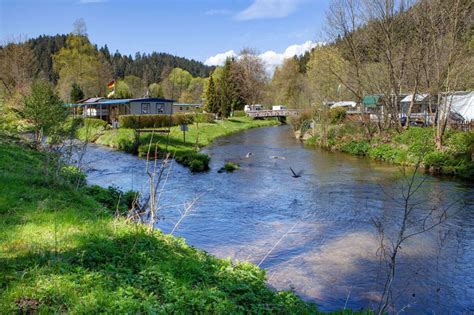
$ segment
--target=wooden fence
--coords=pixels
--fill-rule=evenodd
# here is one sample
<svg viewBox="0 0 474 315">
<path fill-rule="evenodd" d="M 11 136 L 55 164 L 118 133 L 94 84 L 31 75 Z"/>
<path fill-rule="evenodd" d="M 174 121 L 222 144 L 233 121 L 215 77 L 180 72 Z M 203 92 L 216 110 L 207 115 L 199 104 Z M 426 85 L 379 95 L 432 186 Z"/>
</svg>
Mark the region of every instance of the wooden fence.
<svg viewBox="0 0 474 315">
<path fill-rule="evenodd" d="M 472 121 L 454 122 L 450 122 L 449 127 L 452 129 L 467 132 L 474 131 L 474 120 L 470 120 Z"/>
</svg>

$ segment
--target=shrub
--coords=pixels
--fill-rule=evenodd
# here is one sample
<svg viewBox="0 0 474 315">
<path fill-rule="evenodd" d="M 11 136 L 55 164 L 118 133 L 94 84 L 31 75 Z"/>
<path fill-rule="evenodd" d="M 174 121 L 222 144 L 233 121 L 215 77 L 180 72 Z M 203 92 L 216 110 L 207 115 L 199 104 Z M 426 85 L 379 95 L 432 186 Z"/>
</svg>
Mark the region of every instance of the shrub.
<svg viewBox="0 0 474 315">
<path fill-rule="evenodd" d="M 234 111 L 233 113 L 233 117 L 245 117 L 246 115 L 245 111 L 241 110 L 239 111 Z"/>
<path fill-rule="evenodd" d="M 209 169 L 209 164 L 210 158 L 207 154 L 192 152 L 194 151 L 185 151 L 183 152 L 177 152 L 175 158 L 177 162 L 184 165 L 189 167 L 192 172 L 200 172 L 205 171 Z"/>
<path fill-rule="evenodd" d="M 67 182 L 75 186 L 77 186 L 76 185 L 80 187 L 85 186 L 86 182 L 86 175 L 77 167 L 70 165 L 66 166 L 63 166 L 61 169 L 60 174 L 61 172 L 61 177 Z"/>
<path fill-rule="evenodd" d="M 308 121 L 312 120 L 313 116 L 313 115 L 312 111 L 308 110 L 301 112 L 300 115 L 293 115 L 289 116 L 289 122 L 293 127 L 293 128 L 295 131 L 300 130 L 300 129 L 303 125 L 305 121 Z"/>
<path fill-rule="evenodd" d="M 370 144 L 366 141 L 349 141 L 351 142 L 345 144 L 342 148 L 342 151 L 345 152 L 356 155 L 366 155 L 370 148 Z"/>
<path fill-rule="evenodd" d="M 232 162 L 228 162 L 224 165 L 223 169 L 228 172 L 232 172 L 240 168 L 241 167 L 237 164 Z"/>
<path fill-rule="evenodd" d="M 172 119 L 170 115 L 120 115 L 119 118 L 119 123 L 121 128 L 129 128 L 133 129 L 146 128 L 157 128 L 164 127 L 172 125 Z"/>
<path fill-rule="evenodd" d="M 96 139 L 102 131 L 104 131 L 107 127 L 107 122 L 100 119 L 90 118 L 86 118 L 84 119 L 74 120 L 70 122 L 73 124 L 76 122 L 81 122 L 82 127 L 77 130 L 76 134 L 79 139 L 86 141 L 92 141 Z"/>
<path fill-rule="evenodd" d="M 107 125 L 107 122 L 101 119 L 91 118 L 86 118 L 84 119 L 83 120 L 83 124 L 85 127 L 96 128 L 101 128 L 105 129 Z"/>
<path fill-rule="evenodd" d="M 158 128 L 174 126 L 184 124 L 192 124 L 196 116 L 199 122 L 204 122 L 209 123 L 214 121 L 214 115 L 212 114 L 198 113 L 200 114 L 186 113 L 176 113 L 178 114 L 168 115 L 161 114 L 157 115 L 123 115 L 119 116 L 119 121 L 121 128 L 129 128 L 133 129 L 146 128 Z"/>
<path fill-rule="evenodd" d="M 347 114 L 345 109 L 341 107 L 334 107 L 336 108 L 331 108 L 329 111 L 329 117 L 332 124 L 338 124 L 343 122 Z"/>
<path fill-rule="evenodd" d="M 441 167 L 445 166 L 450 157 L 445 153 L 437 151 L 435 151 L 429 153 L 425 155 L 423 162 L 423 163 L 427 168 L 432 167 Z"/>
<path fill-rule="evenodd" d="M 131 190 L 126 192 L 123 192 L 115 186 L 110 186 L 107 188 L 103 188 L 94 184 L 93 186 L 85 186 L 82 190 L 85 194 L 92 197 L 102 205 L 109 210 L 113 212 L 118 211 L 120 215 L 125 215 L 132 208 L 134 201 L 138 196 L 137 195 L 138 193 Z"/>
<path fill-rule="evenodd" d="M 470 132 L 462 132 L 450 130 L 446 136 L 445 143 L 447 147 L 448 152 L 455 155 L 459 155 L 470 154 L 474 149 L 474 133 Z"/>
<path fill-rule="evenodd" d="M 406 158 L 406 152 L 405 152 L 398 148 L 395 148 L 388 144 L 382 144 L 382 145 L 372 148 L 368 151 L 369 156 L 375 159 L 394 163 L 398 163 L 401 164 L 405 162 Z"/>
<path fill-rule="evenodd" d="M 213 123 L 215 120 L 215 114 L 209 113 L 199 113 L 195 115 L 197 118 L 198 122 L 203 123 Z"/>
</svg>

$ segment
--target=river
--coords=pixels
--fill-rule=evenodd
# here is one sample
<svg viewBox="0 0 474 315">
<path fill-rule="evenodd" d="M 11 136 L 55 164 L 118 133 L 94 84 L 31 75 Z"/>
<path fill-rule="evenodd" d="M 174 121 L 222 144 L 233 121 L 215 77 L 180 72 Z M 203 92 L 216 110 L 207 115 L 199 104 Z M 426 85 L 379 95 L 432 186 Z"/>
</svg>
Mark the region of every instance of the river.
<svg viewBox="0 0 474 315">
<path fill-rule="evenodd" d="M 219 139 L 203 151 L 211 156 L 211 171 L 194 175 L 180 165 L 174 164 L 161 204 L 161 220 L 157 226 L 166 233 L 171 231 L 185 202 L 199 197 L 188 216 L 180 223 L 175 235 L 184 237 L 188 243 L 220 257 L 251 261 L 266 269 L 269 284 L 278 289 L 292 289 L 304 299 L 317 303 L 321 310 L 336 310 L 346 307 L 358 309 L 377 306 L 384 274 L 378 250 L 378 235 L 373 222 L 373 218 L 384 218 L 389 236 L 391 224 L 402 210 L 399 205 L 401 172 L 397 167 L 363 158 L 311 148 L 306 148 L 296 139 L 288 125 L 250 130 Z M 419 193 L 420 208 L 427 209 L 448 205 L 456 201 L 449 210 L 456 214 L 438 228 L 410 239 L 401 247 L 393 293 L 396 310 L 404 309 L 407 314 L 419 314 L 474 313 L 474 186 L 468 183 L 428 176 Z M 91 144 L 86 155 L 88 182 L 102 186 L 115 185 L 122 189 L 146 191 L 145 161 L 134 156 Z M 231 173 L 217 173 L 227 160 L 241 164 L 241 169 Z M 303 172 L 301 178 L 292 178 L 289 168 Z M 254 153 L 250 158 L 244 158 L 248 152 Z"/>
</svg>

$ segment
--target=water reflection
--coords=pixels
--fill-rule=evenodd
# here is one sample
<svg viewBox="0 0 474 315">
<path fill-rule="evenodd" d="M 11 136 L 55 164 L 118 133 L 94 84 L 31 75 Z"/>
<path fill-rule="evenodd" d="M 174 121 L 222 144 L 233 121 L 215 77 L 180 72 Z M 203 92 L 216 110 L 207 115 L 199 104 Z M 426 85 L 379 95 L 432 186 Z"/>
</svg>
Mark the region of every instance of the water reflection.
<svg viewBox="0 0 474 315">
<path fill-rule="evenodd" d="M 205 151 L 212 156 L 210 172 L 193 175 L 179 164 L 174 166 L 163 203 L 170 206 L 161 211 L 165 219 L 159 223 L 159 228 L 169 233 L 179 215 L 175 207 L 198 195 L 204 194 L 193 209 L 192 214 L 184 220 L 175 234 L 185 237 L 189 243 L 219 256 L 258 263 L 268 254 L 262 265 L 268 272 L 269 284 L 280 289 L 294 288 L 298 294 L 319 304 L 323 310 L 339 309 L 346 306 L 357 309 L 373 305 L 379 299 L 380 282 L 383 277 L 380 260 L 376 253 L 378 245 L 372 218 L 383 217 L 389 222 L 396 217 L 400 208 L 390 197 L 400 193 L 397 180 L 401 177 L 397 168 L 362 158 L 306 148 L 294 138 L 289 127 L 272 127 L 252 130 L 219 140 Z M 457 313 L 474 311 L 474 188 L 464 183 L 429 177 L 420 194 L 427 207 L 459 199 L 458 207 L 464 210 L 444 226 L 409 241 L 401 251 L 398 273 L 394 294 L 397 309 L 407 306 L 406 313 L 446 313 L 450 311 Z M 89 162 L 88 179 L 90 183 L 106 186 L 114 184 L 122 188 L 146 191 L 145 162 L 133 156 L 93 146 L 85 157 Z M 219 174 L 215 172 L 227 161 L 234 161 L 241 165 L 241 169 L 232 174 Z M 304 170 L 302 178 L 292 178 L 289 168 Z M 273 251 L 268 251 L 286 234 Z M 249 151 L 253 153 L 251 158 L 244 158 Z"/>
</svg>

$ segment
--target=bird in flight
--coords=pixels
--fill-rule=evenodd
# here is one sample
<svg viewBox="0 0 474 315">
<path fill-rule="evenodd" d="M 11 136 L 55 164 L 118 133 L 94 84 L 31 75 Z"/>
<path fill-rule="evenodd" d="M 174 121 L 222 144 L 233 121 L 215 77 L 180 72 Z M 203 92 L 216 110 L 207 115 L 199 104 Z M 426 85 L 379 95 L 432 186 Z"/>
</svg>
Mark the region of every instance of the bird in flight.
<svg viewBox="0 0 474 315">
<path fill-rule="evenodd" d="M 303 170 L 302 170 L 297 173 L 290 167 L 290 169 L 293 175 L 292 176 L 292 177 L 297 178 L 301 177 L 301 176 L 303 172 Z"/>
</svg>

